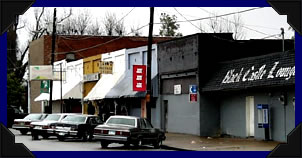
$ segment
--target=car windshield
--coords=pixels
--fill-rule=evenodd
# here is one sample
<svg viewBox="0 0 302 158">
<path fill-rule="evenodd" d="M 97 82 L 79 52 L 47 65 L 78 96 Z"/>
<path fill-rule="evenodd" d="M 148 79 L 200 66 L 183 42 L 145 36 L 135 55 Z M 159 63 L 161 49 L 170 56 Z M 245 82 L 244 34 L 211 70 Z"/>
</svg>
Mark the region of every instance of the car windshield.
<svg viewBox="0 0 302 158">
<path fill-rule="evenodd" d="M 86 117 L 82 116 L 67 116 L 61 121 L 64 122 L 72 122 L 85 123 Z"/>
<path fill-rule="evenodd" d="M 135 126 L 135 119 L 121 118 L 110 118 L 107 122 L 107 124 L 113 124 L 124 125 L 131 126 Z"/>
<path fill-rule="evenodd" d="M 49 115 L 43 120 L 50 121 L 58 121 L 60 119 L 60 115 L 52 114 L 53 115 Z"/>
<path fill-rule="evenodd" d="M 29 120 L 39 120 L 41 118 L 41 114 L 31 114 L 27 115 L 24 119 Z"/>
</svg>

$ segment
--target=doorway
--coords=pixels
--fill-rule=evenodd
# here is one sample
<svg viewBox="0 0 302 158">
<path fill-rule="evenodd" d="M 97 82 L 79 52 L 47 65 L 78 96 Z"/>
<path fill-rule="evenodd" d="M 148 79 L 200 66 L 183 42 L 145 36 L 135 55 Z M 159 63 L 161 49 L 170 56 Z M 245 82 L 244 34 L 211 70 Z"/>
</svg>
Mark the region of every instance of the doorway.
<svg viewBox="0 0 302 158">
<path fill-rule="evenodd" d="M 254 96 L 247 96 L 246 99 L 246 129 L 247 137 L 254 137 L 255 130 L 254 128 L 255 126 L 254 119 L 255 121 L 254 116 L 254 107 L 255 109 L 254 102 Z"/>
<path fill-rule="evenodd" d="M 163 100 L 163 107 L 164 105 L 163 110 L 163 116 L 164 114 L 163 119 L 164 127 L 163 128 L 165 132 L 167 132 L 168 118 L 168 100 Z"/>
</svg>

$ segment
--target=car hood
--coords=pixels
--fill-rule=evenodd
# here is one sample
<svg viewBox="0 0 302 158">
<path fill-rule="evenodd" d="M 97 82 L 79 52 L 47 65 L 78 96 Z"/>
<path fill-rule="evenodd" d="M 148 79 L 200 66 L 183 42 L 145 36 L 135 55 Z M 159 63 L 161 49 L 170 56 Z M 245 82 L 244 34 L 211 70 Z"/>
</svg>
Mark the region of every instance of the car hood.
<svg viewBox="0 0 302 158">
<path fill-rule="evenodd" d="M 134 128 L 136 127 L 128 126 L 119 125 L 111 124 L 107 125 L 109 124 L 102 124 L 104 125 L 99 125 L 95 128 L 102 129 L 114 129 L 125 130 L 129 130 Z"/>
<path fill-rule="evenodd" d="M 42 125 L 46 126 L 44 125 L 50 125 L 51 123 L 55 123 L 58 121 L 41 121 L 39 122 L 33 122 L 30 124 L 35 125 L 39 125 L 44 126 Z"/>
</svg>

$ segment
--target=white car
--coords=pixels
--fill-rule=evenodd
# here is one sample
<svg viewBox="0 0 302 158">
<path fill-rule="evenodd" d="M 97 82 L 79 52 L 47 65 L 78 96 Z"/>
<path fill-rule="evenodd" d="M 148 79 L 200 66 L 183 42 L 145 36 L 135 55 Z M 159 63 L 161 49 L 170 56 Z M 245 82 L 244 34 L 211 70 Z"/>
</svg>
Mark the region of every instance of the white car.
<svg viewBox="0 0 302 158">
<path fill-rule="evenodd" d="M 49 114 L 43 121 L 39 122 L 33 122 L 30 124 L 30 128 L 33 141 L 39 139 L 39 135 L 40 135 L 45 139 L 46 139 L 50 136 L 54 136 L 55 134 L 54 130 L 55 130 L 54 124 L 59 122 L 67 116 L 70 115 L 76 115 L 78 114 L 70 113 L 57 113 L 53 114 Z"/>
</svg>

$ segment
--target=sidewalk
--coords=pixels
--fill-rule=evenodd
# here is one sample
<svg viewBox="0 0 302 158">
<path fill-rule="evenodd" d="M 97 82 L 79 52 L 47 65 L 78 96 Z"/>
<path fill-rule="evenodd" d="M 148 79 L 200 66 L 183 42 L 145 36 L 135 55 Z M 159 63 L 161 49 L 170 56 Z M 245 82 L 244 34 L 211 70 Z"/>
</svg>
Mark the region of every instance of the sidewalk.
<svg viewBox="0 0 302 158">
<path fill-rule="evenodd" d="M 163 147 L 165 148 L 169 148 L 177 150 L 181 150 L 202 151 L 270 151 L 274 149 L 280 142 L 268 141 L 256 140 L 252 138 L 247 139 L 239 138 L 219 138 L 203 137 L 185 134 L 166 133 L 166 137 L 167 137 L 165 141 L 163 141 Z"/>
</svg>

